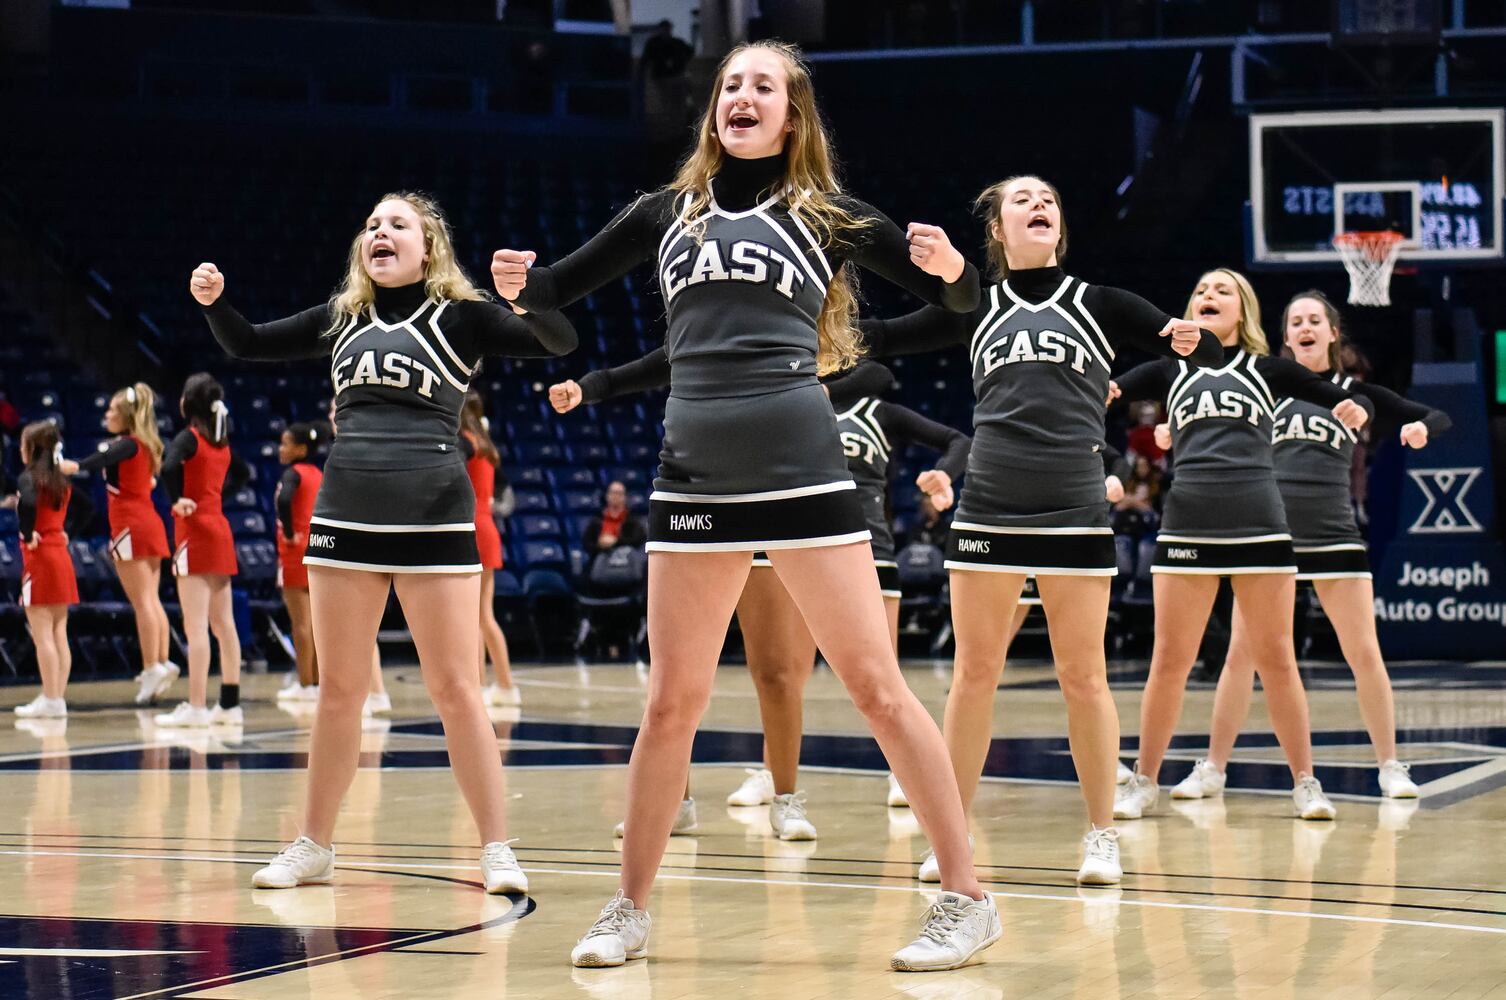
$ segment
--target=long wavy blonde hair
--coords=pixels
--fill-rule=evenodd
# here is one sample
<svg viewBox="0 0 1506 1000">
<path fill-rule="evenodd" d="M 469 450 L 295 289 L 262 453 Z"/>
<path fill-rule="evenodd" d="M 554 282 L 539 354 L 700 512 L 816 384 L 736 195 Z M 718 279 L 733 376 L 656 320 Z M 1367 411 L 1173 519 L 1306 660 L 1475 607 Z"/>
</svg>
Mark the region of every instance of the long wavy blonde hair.
<svg viewBox="0 0 1506 1000">
<path fill-rule="evenodd" d="M 681 215 L 685 221 L 703 216 L 711 202 L 711 180 L 720 170 L 726 155 L 717 132 L 716 107 L 728 66 L 739 54 L 759 48 L 782 57 L 787 69 L 788 123 L 794 127 L 786 139 L 787 163 L 783 195 L 789 211 L 810 227 L 820 243 L 841 246 L 850 242 L 849 236 L 871 223 L 845 210 L 835 198 L 843 192 L 836 171 L 829 135 L 819 115 L 809 69 L 799 48 L 784 42 L 763 41 L 738 45 L 722 60 L 715 75 L 708 106 L 698 126 L 696 142 L 667 189 L 691 196 Z M 818 370 L 822 375 L 853 366 L 861 355 L 861 338 L 857 328 L 858 305 L 857 286 L 848 264 L 843 263 L 832 277 L 818 322 Z"/>
<path fill-rule="evenodd" d="M 1226 276 L 1235 284 L 1241 303 L 1241 317 L 1237 327 L 1239 347 L 1248 354 L 1261 356 L 1270 354 L 1268 339 L 1262 327 L 1259 301 L 1249 280 L 1242 274 L 1227 268 L 1215 268 L 1204 275 L 1221 274 Z M 1196 286 L 1188 300 L 1184 313 L 1184 319 L 1195 322 L 1194 305 L 1197 297 Z"/>
<path fill-rule="evenodd" d="M 156 421 L 154 392 L 145 382 L 138 382 L 133 385 L 119 390 L 112 396 L 111 402 L 123 419 L 128 429 L 127 433 L 137 439 L 140 444 L 146 448 L 150 456 L 152 471 L 154 475 L 159 471 L 164 450 Z"/>
<path fill-rule="evenodd" d="M 428 258 L 423 273 L 426 294 L 434 300 L 484 300 L 489 298 L 487 293 L 477 288 L 456 260 L 450 226 L 437 202 L 423 192 L 399 191 L 384 194 L 375 205 L 394 200 L 406 202 L 420 218 Z M 362 253 L 365 231 L 364 225 L 354 238 L 349 252 L 345 277 L 328 302 L 333 324 L 327 333 L 332 334 L 352 317 L 363 315 L 375 300 L 375 285 L 366 270 Z"/>
</svg>

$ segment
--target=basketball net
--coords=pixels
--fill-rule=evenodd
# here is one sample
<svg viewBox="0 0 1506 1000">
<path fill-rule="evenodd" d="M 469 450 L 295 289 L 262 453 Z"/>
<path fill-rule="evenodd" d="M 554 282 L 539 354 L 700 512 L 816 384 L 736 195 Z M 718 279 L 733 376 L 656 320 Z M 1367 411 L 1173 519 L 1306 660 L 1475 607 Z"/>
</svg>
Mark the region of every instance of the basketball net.
<svg viewBox="0 0 1506 1000">
<path fill-rule="evenodd" d="M 1390 306 L 1389 284 L 1405 236 L 1396 231 L 1355 231 L 1340 233 L 1333 238 L 1333 245 L 1340 254 L 1351 280 L 1348 300 L 1350 304 L 1372 306 Z"/>
</svg>

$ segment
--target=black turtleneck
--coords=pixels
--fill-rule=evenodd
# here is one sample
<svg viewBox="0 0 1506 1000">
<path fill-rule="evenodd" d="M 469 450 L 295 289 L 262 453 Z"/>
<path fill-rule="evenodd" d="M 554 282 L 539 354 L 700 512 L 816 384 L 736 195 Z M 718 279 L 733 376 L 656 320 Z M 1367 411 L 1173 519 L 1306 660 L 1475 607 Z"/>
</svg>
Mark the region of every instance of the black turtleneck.
<svg viewBox="0 0 1506 1000">
<path fill-rule="evenodd" d="M 585 245 L 553 265 L 532 267 L 517 303 L 531 310 L 563 308 L 622 276 L 640 264 L 657 259 L 660 242 L 674 224 L 686 195 L 667 188 L 639 197 Z M 828 242 L 821 249 L 833 271 L 847 260 L 894 283 L 927 302 L 954 312 L 968 313 L 978 302 L 979 278 L 971 263 L 952 284 L 920 270 L 910 261 L 907 236 L 892 221 L 868 204 L 844 194 L 833 199 L 863 225 Z M 727 156 L 711 184 L 716 207 L 729 212 L 747 211 L 769 197 L 783 182 L 787 164 L 784 152 L 770 157 L 743 159 Z"/>
<path fill-rule="evenodd" d="M 1069 278 L 1058 265 L 1015 270 L 994 289 L 986 289 L 977 308 L 970 314 L 960 315 L 929 307 L 893 320 L 865 319 L 860 324 L 869 353 L 875 357 L 925 352 L 968 343 L 980 324 L 993 310 L 996 296 L 1008 308 L 1008 291 L 1033 305 L 1050 299 Z M 1082 284 L 1081 303 L 1112 346 L 1128 344 L 1145 352 L 1169 358 L 1180 358 L 1172 351 L 1170 338 L 1159 334 L 1172 317 L 1136 294 L 1115 287 Z M 1194 365 L 1206 366 L 1222 364 L 1222 349 L 1215 335 L 1202 329 L 1200 345 L 1185 360 Z"/>
<path fill-rule="evenodd" d="M 557 312 L 538 310 L 522 316 L 494 302 L 479 300 L 455 300 L 447 306 L 446 336 L 471 368 L 483 356 L 531 358 L 565 355 L 577 347 L 577 336 L 569 321 Z M 223 295 L 203 311 L 216 340 L 233 357 L 250 360 L 291 360 L 329 357 L 336 339 L 325 334 L 333 325 L 328 303 L 316 306 L 286 318 L 262 324 L 249 323 Z M 376 286 L 372 309 L 381 321 L 391 324 L 410 317 L 429 299 L 423 281 L 396 287 Z"/>
</svg>

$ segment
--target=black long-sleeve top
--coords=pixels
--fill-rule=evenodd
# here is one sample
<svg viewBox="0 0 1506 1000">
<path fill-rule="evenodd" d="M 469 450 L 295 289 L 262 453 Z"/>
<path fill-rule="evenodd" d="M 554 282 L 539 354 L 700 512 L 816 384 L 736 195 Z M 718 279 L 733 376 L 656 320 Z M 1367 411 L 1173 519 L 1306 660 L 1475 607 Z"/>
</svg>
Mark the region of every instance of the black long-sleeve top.
<svg viewBox="0 0 1506 1000">
<path fill-rule="evenodd" d="M 266 324 L 250 324 L 223 297 L 203 311 L 215 337 L 230 355 L 255 361 L 330 358 L 339 433 L 331 449 L 330 466 L 405 471 L 455 462 L 460 409 L 471 378 L 483 355 L 533 358 L 562 355 L 577 347 L 576 332 L 564 316 L 554 311 L 537 310 L 521 316 L 491 301 L 431 300 L 422 282 L 395 288 L 378 287 L 371 309 L 363 315 L 334 317 L 326 304 Z"/>
<path fill-rule="evenodd" d="M 184 464 L 197 453 L 198 445 L 197 438 L 191 429 L 185 428 L 174 437 L 165 450 L 159 480 L 164 487 L 171 502 L 175 503 L 184 496 Z M 227 497 L 237 492 L 246 485 L 250 477 L 250 468 L 239 454 L 232 451 L 223 482 L 222 495 Z"/>
<path fill-rule="evenodd" d="M 895 319 L 865 319 L 860 326 L 871 355 L 885 357 L 967 345 L 975 395 L 975 459 L 1014 467 L 1067 468 L 1096 466 L 1104 443 L 1103 404 L 1117 347 L 1128 345 L 1162 357 L 1176 357 L 1169 337 L 1158 336 L 1172 317 L 1132 292 L 1106 286 L 1088 285 L 1054 267 L 1012 271 L 1007 280 L 987 289 L 976 309 L 965 316 L 929 307 Z M 1199 343 L 1187 360 L 1194 365 L 1215 364 L 1222 358 L 1216 336 L 1202 329 Z"/>
<path fill-rule="evenodd" d="M 966 313 L 977 303 L 979 280 L 971 264 L 951 284 L 918 268 L 910 259 L 907 236 L 878 210 L 854 198 L 838 194 L 833 200 L 862 225 L 842 233 L 823 237 L 778 193 L 787 169 L 781 154 L 751 161 L 728 156 L 711 186 L 714 202 L 694 221 L 680 217 L 689 209 L 689 195 L 665 189 L 640 197 L 587 243 L 552 266 L 533 266 L 517 302 L 530 310 L 562 308 L 643 263 L 655 260 L 668 314 L 667 355 L 673 365 L 673 394 L 687 398 L 761 394 L 809 383 L 816 372 L 817 321 L 829 287 L 845 262 L 864 268 L 938 306 Z"/>
</svg>

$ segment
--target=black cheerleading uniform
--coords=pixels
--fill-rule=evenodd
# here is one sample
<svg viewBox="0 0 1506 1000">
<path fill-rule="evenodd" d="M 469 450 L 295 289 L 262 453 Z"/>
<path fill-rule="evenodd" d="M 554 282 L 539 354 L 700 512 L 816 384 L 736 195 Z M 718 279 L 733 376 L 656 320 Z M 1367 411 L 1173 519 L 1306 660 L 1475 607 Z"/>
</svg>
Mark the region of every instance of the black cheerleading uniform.
<svg viewBox="0 0 1506 1000">
<path fill-rule="evenodd" d="M 864 336 L 876 358 L 968 344 L 976 398 L 974 439 L 958 509 L 949 537 L 946 566 L 951 569 L 1027 574 L 1113 576 L 1118 566 L 1104 493 L 1104 405 L 1116 346 L 1128 344 L 1157 355 L 1174 356 L 1169 339 L 1158 335 L 1172 317 L 1138 296 L 1120 289 L 1086 284 L 1054 267 L 1013 271 L 1007 280 L 989 288 L 971 315 L 953 315 L 930 307 L 894 320 L 863 320 Z M 1218 360 L 1218 342 L 1205 330 L 1191 362 L 1204 365 Z"/>
<path fill-rule="evenodd" d="M 839 436 L 871 536 L 870 543 L 884 597 L 900 597 L 894 538 L 888 514 L 888 488 L 895 466 L 894 457 L 906 444 L 917 443 L 943 453 L 936 467 L 958 480 L 965 469 L 971 439 L 961 432 L 931 420 L 907 408 L 874 398 L 892 389 L 893 377 L 885 366 L 867 360 L 849 371 L 823 379 L 836 415 Z M 583 403 L 593 404 L 621 395 L 660 388 L 670 383 L 670 364 L 663 348 L 616 368 L 592 371 L 579 380 Z M 753 566 L 766 568 L 772 565 L 764 552 L 754 551 Z"/>
<path fill-rule="evenodd" d="M 1324 407 L 1290 396 L 1279 401 L 1274 410 L 1274 471 L 1293 540 L 1298 580 L 1371 577 L 1367 548 L 1359 529 L 1351 497 L 1350 478 L 1358 434 L 1340 425 Z M 1329 370 L 1317 374 L 1345 390 L 1366 397 L 1375 407 L 1377 420 L 1389 418 L 1402 423 L 1421 422 L 1428 427 L 1430 439 L 1453 425 L 1448 415 L 1383 388 Z"/>
<path fill-rule="evenodd" d="M 1330 409 L 1352 394 L 1286 358 L 1252 355 L 1235 346 L 1224 348 L 1224 365 L 1196 370 L 1184 363 L 1161 360 L 1140 365 L 1116 380 L 1124 402 L 1150 398 L 1165 399 L 1173 442 L 1173 480 L 1165 505 L 1152 568 L 1153 573 L 1216 575 L 1297 572 L 1291 535 L 1275 477 L 1272 442 L 1277 398 L 1290 396 Z M 1355 400 L 1371 414 L 1374 407 L 1361 397 Z"/>
<path fill-rule="evenodd" d="M 977 303 L 978 278 L 970 265 L 954 284 L 925 273 L 910 261 L 905 236 L 891 221 L 859 200 L 837 195 L 842 207 L 868 224 L 835 240 L 822 240 L 787 203 L 788 192 L 777 186 L 786 171 L 786 157 L 782 154 L 754 160 L 727 157 L 712 184 L 712 201 L 694 218 L 687 218 L 693 197 L 666 189 L 641 197 L 580 249 L 551 267 L 533 267 L 517 303 L 532 310 L 564 306 L 643 263 L 654 259 L 668 317 L 667 356 L 671 364 L 671 391 L 666 405 L 660 469 L 650 500 L 649 551 L 747 551 L 832 545 L 868 540 L 870 536 L 843 453 L 832 408 L 817 380 L 817 323 L 831 280 L 845 261 L 873 271 L 930 302 L 965 313 Z"/>
<path fill-rule="evenodd" d="M 480 572 L 474 517 L 475 498 L 457 443 L 460 410 L 472 375 L 483 355 L 532 358 L 566 354 L 576 347 L 576 333 L 562 314 L 541 312 L 520 316 L 492 302 L 430 299 L 422 282 L 395 288 L 377 287 L 373 307 L 362 315 L 333 317 L 324 304 L 272 323 L 252 325 L 222 298 L 204 311 L 216 339 L 234 357 L 256 360 L 330 359 L 339 431 L 332 444 L 310 525 L 304 564 L 391 573 Z"/>
</svg>

